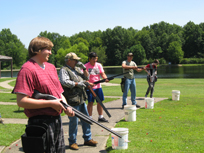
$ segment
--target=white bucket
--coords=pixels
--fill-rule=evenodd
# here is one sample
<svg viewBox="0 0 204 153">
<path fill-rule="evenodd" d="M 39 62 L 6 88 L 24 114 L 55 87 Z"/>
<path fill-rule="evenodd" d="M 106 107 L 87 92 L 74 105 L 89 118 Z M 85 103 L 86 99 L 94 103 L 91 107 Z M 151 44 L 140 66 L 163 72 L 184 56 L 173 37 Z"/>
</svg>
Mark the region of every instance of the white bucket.
<svg viewBox="0 0 204 153">
<path fill-rule="evenodd" d="M 154 98 L 145 98 L 145 108 L 148 109 L 153 109 L 154 107 Z"/>
<path fill-rule="evenodd" d="M 136 121 L 136 106 L 134 105 L 126 105 L 124 106 L 125 116 L 125 121 L 131 122 L 132 121 Z"/>
<path fill-rule="evenodd" d="M 128 128 L 112 128 L 111 130 L 121 135 L 123 137 L 121 138 L 120 138 L 117 136 L 113 134 L 111 134 L 112 140 L 112 149 L 118 149 L 116 150 L 123 149 L 127 149 L 128 147 L 128 141 L 129 143 L 128 138 Z"/>
<path fill-rule="evenodd" d="M 180 97 L 180 91 L 178 90 L 172 90 L 172 100 L 179 101 Z"/>
</svg>

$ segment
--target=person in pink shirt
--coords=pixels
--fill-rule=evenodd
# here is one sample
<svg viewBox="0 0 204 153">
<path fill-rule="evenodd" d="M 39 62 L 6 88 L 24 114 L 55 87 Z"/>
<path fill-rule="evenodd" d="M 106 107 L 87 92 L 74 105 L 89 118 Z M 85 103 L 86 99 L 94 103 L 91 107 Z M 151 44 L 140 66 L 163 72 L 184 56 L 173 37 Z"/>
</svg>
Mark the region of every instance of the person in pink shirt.
<svg viewBox="0 0 204 153">
<path fill-rule="evenodd" d="M 101 101 L 104 101 L 104 97 L 102 88 L 100 83 L 95 85 L 93 83 L 100 80 L 100 77 L 107 80 L 104 82 L 109 82 L 103 68 L 101 64 L 97 62 L 98 58 L 96 53 L 95 52 L 91 52 L 90 54 L 89 52 L 89 62 L 85 64 L 86 68 L 89 73 L 89 83 L 92 87 L 94 91 Z M 92 118 L 93 104 L 95 100 L 95 99 L 92 94 L 88 89 L 87 91 L 88 99 L 88 103 L 87 107 L 90 118 L 91 116 Z M 103 116 L 103 109 L 101 105 L 97 102 L 97 110 L 99 115 L 98 122 L 109 122 Z"/>
</svg>

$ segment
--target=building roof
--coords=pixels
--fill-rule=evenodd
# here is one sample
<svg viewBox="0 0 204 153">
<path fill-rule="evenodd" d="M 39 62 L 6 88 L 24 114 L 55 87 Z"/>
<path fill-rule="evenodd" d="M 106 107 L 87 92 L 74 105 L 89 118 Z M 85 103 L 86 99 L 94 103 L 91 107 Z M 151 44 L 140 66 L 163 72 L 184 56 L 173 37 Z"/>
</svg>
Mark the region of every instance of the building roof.
<svg viewBox="0 0 204 153">
<path fill-rule="evenodd" d="M 12 57 L 1 55 L 0 54 L 0 58 L 1 62 L 3 60 L 12 60 Z"/>
</svg>

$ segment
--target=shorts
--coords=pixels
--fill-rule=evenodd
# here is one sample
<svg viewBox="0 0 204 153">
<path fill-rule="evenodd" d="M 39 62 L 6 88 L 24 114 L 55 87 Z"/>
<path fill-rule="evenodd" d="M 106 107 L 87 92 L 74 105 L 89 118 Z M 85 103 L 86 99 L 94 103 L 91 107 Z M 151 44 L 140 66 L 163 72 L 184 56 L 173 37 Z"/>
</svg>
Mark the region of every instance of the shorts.
<svg viewBox="0 0 204 153">
<path fill-rule="evenodd" d="M 104 95 L 102 89 L 103 88 L 99 88 L 97 89 L 93 89 L 93 90 L 102 102 L 103 100 L 104 102 Z M 95 100 L 95 99 L 92 94 L 88 89 L 86 92 L 88 96 L 88 102 L 94 102 Z M 96 100 L 96 102 L 97 102 L 97 101 Z"/>
</svg>

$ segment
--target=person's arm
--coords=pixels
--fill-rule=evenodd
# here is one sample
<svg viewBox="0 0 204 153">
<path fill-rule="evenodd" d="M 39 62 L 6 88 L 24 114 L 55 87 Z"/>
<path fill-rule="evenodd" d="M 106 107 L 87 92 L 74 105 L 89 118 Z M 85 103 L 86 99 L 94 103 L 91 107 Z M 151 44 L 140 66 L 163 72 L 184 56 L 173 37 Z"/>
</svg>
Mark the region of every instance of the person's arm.
<svg viewBox="0 0 204 153">
<path fill-rule="evenodd" d="M 138 72 L 140 72 L 144 69 L 140 68 L 137 68 L 135 70 Z"/>
<path fill-rule="evenodd" d="M 72 88 L 76 86 L 77 86 L 78 83 L 70 80 L 69 76 L 67 71 L 63 69 L 61 69 L 59 73 L 60 82 L 62 85 L 63 86 L 68 88 Z"/>
<path fill-rule="evenodd" d="M 136 70 L 137 68 L 137 66 L 129 66 L 124 63 L 122 63 L 122 68 L 125 69 L 132 69 Z"/>
<path fill-rule="evenodd" d="M 105 82 L 109 82 L 108 78 L 107 80 L 107 76 L 104 71 L 103 73 L 102 71 L 101 76 L 103 79 L 106 79 Z"/>
<path fill-rule="evenodd" d="M 64 112 L 69 116 L 71 116 L 69 117 L 75 116 L 74 110 L 73 112 L 71 107 L 67 107 L 67 108 Z M 61 94 L 62 100 L 63 102 L 67 103 L 66 99 L 63 94 Z"/>
</svg>

